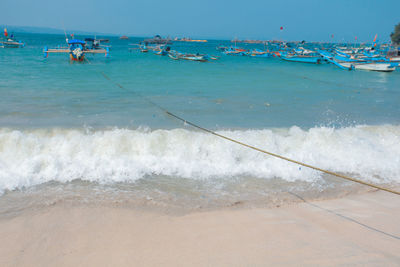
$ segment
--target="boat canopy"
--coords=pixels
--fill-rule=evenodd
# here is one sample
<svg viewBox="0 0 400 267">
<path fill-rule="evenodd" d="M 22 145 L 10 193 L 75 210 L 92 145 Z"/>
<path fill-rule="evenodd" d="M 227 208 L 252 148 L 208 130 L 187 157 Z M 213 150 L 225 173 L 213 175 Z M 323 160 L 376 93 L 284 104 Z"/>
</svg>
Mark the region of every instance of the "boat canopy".
<svg viewBox="0 0 400 267">
<path fill-rule="evenodd" d="M 78 44 L 85 45 L 86 43 L 84 41 L 76 39 L 71 39 L 73 40 L 69 40 L 68 43 L 69 44 Z"/>
</svg>

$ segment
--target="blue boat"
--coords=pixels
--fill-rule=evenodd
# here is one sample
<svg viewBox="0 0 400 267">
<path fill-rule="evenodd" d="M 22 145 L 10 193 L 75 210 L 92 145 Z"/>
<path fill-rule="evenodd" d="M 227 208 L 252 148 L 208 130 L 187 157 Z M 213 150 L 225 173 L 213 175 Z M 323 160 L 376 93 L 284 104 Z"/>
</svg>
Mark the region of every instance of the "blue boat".
<svg viewBox="0 0 400 267">
<path fill-rule="evenodd" d="M 105 54 L 106 57 L 110 56 L 109 55 L 109 48 L 107 47 L 104 49 L 88 49 L 86 46 L 86 42 L 83 41 L 78 39 L 74 39 L 70 40 L 66 39 L 68 46 L 67 48 L 62 48 L 50 49 L 46 46 L 43 51 L 44 53 L 44 57 L 48 57 L 49 53 L 65 53 L 69 54 L 72 61 L 76 61 L 81 62 L 85 60 L 85 54 L 89 53 L 90 54 Z"/>
<path fill-rule="evenodd" d="M 318 55 L 301 55 L 293 53 L 294 54 L 282 53 L 281 54 L 280 58 L 287 61 L 297 62 L 306 63 L 318 64 L 321 63 L 321 57 Z"/>
</svg>

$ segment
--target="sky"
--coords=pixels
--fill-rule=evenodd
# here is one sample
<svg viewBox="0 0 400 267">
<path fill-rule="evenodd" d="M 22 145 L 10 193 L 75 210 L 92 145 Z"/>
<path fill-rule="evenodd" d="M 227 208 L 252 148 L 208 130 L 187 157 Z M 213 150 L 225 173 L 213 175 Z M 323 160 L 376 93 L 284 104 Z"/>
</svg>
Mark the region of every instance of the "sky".
<svg viewBox="0 0 400 267">
<path fill-rule="evenodd" d="M 379 41 L 389 41 L 389 36 L 396 24 L 400 23 L 400 0 L 300 0 L 232 0 L 228 1 L 214 0 L 145 0 L 141 1 L 133 0 L 62 0 L 0 0 L 0 25 L 46 27 L 63 29 L 64 25 L 67 30 L 78 30 L 92 32 L 98 32 L 134 36 L 151 36 L 158 34 L 163 36 L 222 39 L 262 39 L 324 41 L 337 41 L 354 42 L 356 37 L 359 42 L 371 41 L 377 33 Z"/>
</svg>

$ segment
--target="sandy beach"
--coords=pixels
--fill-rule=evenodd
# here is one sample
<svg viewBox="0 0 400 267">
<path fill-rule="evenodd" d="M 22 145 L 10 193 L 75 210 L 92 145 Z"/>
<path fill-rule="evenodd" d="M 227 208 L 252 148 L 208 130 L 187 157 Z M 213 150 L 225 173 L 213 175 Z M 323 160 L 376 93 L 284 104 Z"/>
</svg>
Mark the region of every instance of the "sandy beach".
<svg viewBox="0 0 400 267">
<path fill-rule="evenodd" d="M 400 197 L 383 192 L 371 192 L 332 200 L 303 203 L 271 209 L 259 209 L 237 208 L 177 215 L 119 207 L 92 207 L 81 205 L 67 205 L 60 203 L 35 211 L 26 211 L 14 217 L 0 218 L 0 266 L 272 266 L 400 266 Z"/>
</svg>

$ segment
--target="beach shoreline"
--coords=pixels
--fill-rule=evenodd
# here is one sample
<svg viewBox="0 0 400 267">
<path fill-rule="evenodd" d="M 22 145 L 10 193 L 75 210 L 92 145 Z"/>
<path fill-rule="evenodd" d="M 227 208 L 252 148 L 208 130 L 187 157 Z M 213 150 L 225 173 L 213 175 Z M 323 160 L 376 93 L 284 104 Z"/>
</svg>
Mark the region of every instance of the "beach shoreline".
<svg viewBox="0 0 400 267">
<path fill-rule="evenodd" d="M 400 228 L 397 223 L 400 219 L 400 198 L 395 195 L 380 191 L 361 194 L 353 194 L 335 199 L 307 202 L 272 208 L 235 208 L 189 213 L 182 215 L 134 209 L 118 206 L 106 206 L 66 205 L 61 202 L 38 210 L 27 210 L 15 216 L 0 218 L 0 266 L 245 266 L 285 265 L 329 266 L 346 265 L 395 266 L 400 264 Z"/>
</svg>

